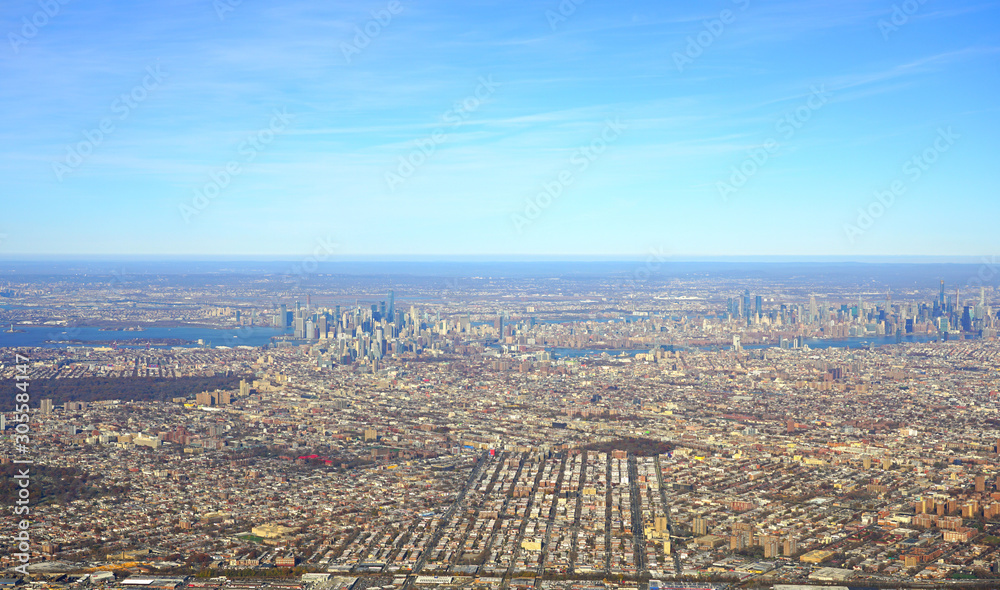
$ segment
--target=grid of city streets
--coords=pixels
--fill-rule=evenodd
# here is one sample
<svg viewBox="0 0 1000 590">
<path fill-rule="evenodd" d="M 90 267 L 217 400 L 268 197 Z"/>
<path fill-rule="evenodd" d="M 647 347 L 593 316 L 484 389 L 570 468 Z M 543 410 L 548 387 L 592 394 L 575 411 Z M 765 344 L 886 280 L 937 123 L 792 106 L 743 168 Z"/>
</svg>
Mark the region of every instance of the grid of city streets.
<svg viewBox="0 0 1000 590">
<path fill-rule="evenodd" d="M 582 451 L 556 454 L 536 452 L 484 453 L 456 500 L 444 514 L 424 514 L 405 530 L 388 523 L 360 534 L 329 566 L 329 571 L 359 574 L 381 572 L 398 576 L 412 575 L 405 584 L 430 581 L 426 577 L 476 576 L 484 583 L 524 585 L 528 580 L 618 576 L 632 578 L 654 576 L 675 570 L 669 554 L 669 526 L 657 457 L 638 457 L 621 449 L 608 452 Z"/>
</svg>

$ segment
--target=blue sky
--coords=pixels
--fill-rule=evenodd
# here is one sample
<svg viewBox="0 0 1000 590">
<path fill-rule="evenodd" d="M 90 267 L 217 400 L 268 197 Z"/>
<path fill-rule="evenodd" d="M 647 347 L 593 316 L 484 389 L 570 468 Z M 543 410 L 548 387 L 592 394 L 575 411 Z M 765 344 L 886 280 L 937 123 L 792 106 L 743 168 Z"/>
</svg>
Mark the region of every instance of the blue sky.
<svg viewBox="0 0 1000 590">
<path fill-rule="evenodd" d="M 323 255 L 666 255 L 993 255 L 1000 249 L 998 65 L 1000 2 L 920 0 L 601 2 L 594 0 L 476 2 L 191 0 L 135 2 L 69 0 L 64 4 L 11 0 L 0 7 L 0 106 L 4 114 L 0 135 L 0 254 L 308 255 L 322 249 Z"/>
</svg>

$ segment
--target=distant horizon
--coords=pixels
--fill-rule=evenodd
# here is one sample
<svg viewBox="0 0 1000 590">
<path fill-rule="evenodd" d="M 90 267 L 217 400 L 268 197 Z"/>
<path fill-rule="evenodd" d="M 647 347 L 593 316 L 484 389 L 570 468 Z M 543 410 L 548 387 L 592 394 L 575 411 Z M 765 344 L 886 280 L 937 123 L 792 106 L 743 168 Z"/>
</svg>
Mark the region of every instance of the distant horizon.
<svg viewBox="0 0 1000 590">
<path fill-rule="evenodd" d="M 352 254 L 323 256 L 318 262 L 326 265 L 341 262 L 524 262 L 630 262 L 646 260 L 682 263 L 694 262 L 747 263 L 781 263 L 882 264 L 886 263 L 907 264 L 1000 264 L 994 255 L 864 255 L 857 256 L 823 255 L 663 255 L 651 253 L 643 255 L 610 254 L 604 255 L 576 254 L 550 254 L 528 255 L 498 254 L 465 255 L 449 254 L 396 254 L 374 255 Z M 96 262 L 121 260 L 159 262 L 296 262 L 313 255 L 250 254 L 246 255 L 216 254 L 193 255 L 188 254 L 0 254 L 0 262 Z"/>
</svg>

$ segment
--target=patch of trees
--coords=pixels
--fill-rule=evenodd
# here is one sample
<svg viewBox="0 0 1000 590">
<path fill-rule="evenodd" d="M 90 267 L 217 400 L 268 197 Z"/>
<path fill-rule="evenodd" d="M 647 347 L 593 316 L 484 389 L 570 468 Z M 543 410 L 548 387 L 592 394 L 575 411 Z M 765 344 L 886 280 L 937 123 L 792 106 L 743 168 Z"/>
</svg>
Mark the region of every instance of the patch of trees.
<svg viewBox="0 0 1000 590">
<path fill-rule="evenodd" d="M 127 494 L 130 489 L 126 486 L 105 486 L 102 481 L 103 475 L 84 472 L 77 468 L 60 468 L 41 465 L 26 465 L 9 463 L 0 466 L 0 496 L 11 499 L 17 498 L 20 487 L 14 476 L 18 475 L 27 468 L 30 482 L 28 506 L 52 503 L 66 503 L 76 500 L 88 500 L 103 496 L 119 496 Z"/>
<path fill-rule="evenodd" d="M 30 382 L 29 390 L 33 406 L 37 408 L 38 400 L 45 399 L 52 399 L 55 406 L 69 401 L 90 402 L 111 400 L 134 401 L 169 401 L 175 397 L 183 397 L 205 391 L 213 391 L 217 389 L 231 390 L 239 387 L 240 376 L 216 376 L 212 377 L 184 377 L 174 378 L 152 377 L 96 377 L 65 379 L 35 379 Z M 13 411 L 13 395 L 4 402 L 3 411 Z M 0 386 L 8 390 L 14 390 L 14 380 L 8 378 Z"/>
<path fill-rule="evenodd" d="M 765 551 L 763 546 L 754 546 L 748 548 L 738 549 L 734 551 L 734 553 L 743 557 L 754 559 L 763 559 Z"/>
<path fill-rule="evenodd" d="M 610 453 L 614 450 L 625 450 L 637 456 L 651 456 L 668 453 L 674 449 L 674 445 L 668 442 L 640 437 L 628 437 L 605 442 L 595 442 L 582 447 L 583 450 L 589 451 Z"/>
</svg>

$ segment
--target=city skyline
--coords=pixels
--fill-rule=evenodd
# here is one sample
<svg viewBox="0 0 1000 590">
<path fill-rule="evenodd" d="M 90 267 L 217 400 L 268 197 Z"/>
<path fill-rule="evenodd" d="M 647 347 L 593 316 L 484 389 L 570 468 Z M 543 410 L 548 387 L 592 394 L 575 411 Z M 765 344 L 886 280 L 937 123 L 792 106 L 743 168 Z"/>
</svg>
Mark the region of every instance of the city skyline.
<svg viewBox="0 0 1000 590">
<path fill-rule="evenodd" d="M 857 1 L 844 4 L 737 1 L 665 7 L 642 1 L 610 6 L 589 2 L 480 3 L 474 6 L 385 2 L 273 5 L 218 0 L 201 2 L 8 4 L 0 15 L 8 39 L 0 63 L 0 104 L 9 114 L 3 160 L 5 217 L 0 222 L 0 259 L 29 255 L 306 256 L 321 243 L 337 244 L 328 257 L 415 255 L 642 257 L 651 250 L 682 258 L 732 256 L 988 256 L 1000 247 L 993 221 L 1000 211 L 991 191 L 999 178 L 989 159 L 997 147 L 995 3 L 902 3 Z"/>
</svg>

